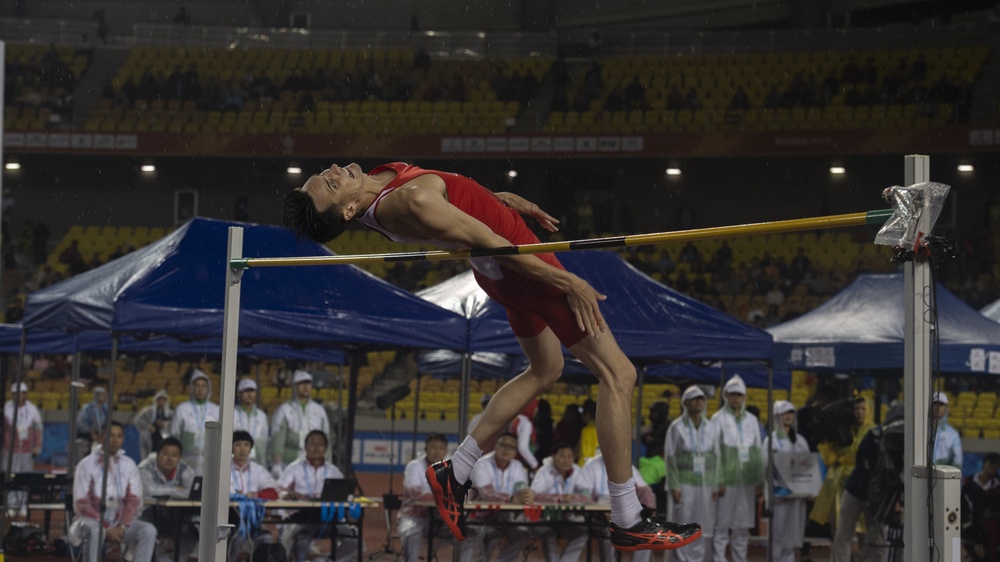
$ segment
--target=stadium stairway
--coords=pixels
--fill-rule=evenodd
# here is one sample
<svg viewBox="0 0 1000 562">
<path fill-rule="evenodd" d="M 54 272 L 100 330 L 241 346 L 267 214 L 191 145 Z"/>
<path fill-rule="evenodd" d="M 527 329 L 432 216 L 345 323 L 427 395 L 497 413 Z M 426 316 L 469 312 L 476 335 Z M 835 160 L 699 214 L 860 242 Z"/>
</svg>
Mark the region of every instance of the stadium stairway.
<svg viewBox="0 0 1000 562">
<path fill-rule="evenodd" d="M 128 48 L 103 46 L 95 48 L 91 64 L 88 70 L 82 77 L 74 93 L 74 108 L 87 108 L 86 111 L 74 111 L 73 125 L 75 129 L 82 130 L 92 111 L 100 106 L 99 101 L 102 97 L 104 84 L 113 78 L 130 52 Z"/>
<path fill-rule="evenodd" d="M 991 52 L 979 74 L 979 77 L 972 92 L 970 115 L 970 123 L 990 124 L 1000 122 L 1000 83 L 1000 35 L 993 34 L 990 47 Z"/>
</svg>

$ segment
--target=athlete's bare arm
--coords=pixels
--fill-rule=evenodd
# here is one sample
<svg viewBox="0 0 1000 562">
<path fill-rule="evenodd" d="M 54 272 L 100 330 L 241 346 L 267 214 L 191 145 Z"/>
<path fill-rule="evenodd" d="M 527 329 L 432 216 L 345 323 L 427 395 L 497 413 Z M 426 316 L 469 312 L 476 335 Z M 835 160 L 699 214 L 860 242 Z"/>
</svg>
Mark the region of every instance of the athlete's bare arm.
<svg viewBox="0 0 1000 562">
<path fill-rule="evenodd" d="M 550 232 L 554 232 L 558 230 L 558 220 L 542 210 L 538 205 L 531 202 L 514 193 L 506 192 L 499 192 L 494 194 L 506 205 L 517 211 L 521 214 L 531 216 L 535 218 L 543 228 Z"/>
<path fill-rule="evenodd" d="M 454 206 L 447 200 L 445 184 L 438 176 L 428 174 L 413 179 L 410 183 L 396 189 L 382 200 L 377 210 L 379 223 L 393 233 L 416 239 L 424 239 L 431 243 L 435 241 L 463 248 L 493 248 L 510 246 L 511 242 L 494 232 L 483 223 Z M 575 315 L 579 328 L 594 336 L 603 332 L 606 325 L 597 303 L 606 298 L 578 276 L 550 265 L 530 255 L 496 257 L 499 262 L 517 272 L 555 286 L 567 294 L 569 304 Z M 514 205 L 529 203 L 519 196 Z M 553 218 L 549 217 L 550 225 L 554 227 Z M 511 205 L 516 210 L 520 211 L 519 207 Z"/>
</svg>

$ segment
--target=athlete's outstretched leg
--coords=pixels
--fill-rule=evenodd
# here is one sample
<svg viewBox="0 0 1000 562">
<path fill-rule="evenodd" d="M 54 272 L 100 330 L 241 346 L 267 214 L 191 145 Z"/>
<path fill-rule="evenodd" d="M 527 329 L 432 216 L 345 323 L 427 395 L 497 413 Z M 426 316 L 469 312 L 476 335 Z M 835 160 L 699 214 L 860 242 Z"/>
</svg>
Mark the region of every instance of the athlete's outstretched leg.
<svg viewBox="0 0 1000 562">
<path fill-rule="evenodd" d="M 696 539 L 702 534 L 699 524 L 677 525 L 656 518 L 642 508 L 636 493 L 631 462 L 632 429 L 631 410 L 631 396 L 636 378 L 635 368 L 621 350 L 610 332 L 606 331 L 597 337 L 587 337 L 570 347 L 570 351 L 594 373 L 599 383 L 596 423 L 598 440 L 607 471 L 609 493 L 611 500 L 611 543 L 619 550 L 675 549 Z"/>
</svg>

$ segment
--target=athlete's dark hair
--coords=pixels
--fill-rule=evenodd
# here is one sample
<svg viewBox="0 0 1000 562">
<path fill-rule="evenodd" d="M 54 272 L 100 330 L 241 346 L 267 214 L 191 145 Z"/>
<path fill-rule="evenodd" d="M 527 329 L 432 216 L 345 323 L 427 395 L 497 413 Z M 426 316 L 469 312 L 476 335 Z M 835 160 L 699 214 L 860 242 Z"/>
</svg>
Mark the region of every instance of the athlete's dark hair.
<svg viewBox="0 0 1000 562">
<path fill-rule="evenodd" d="M 312 200 L 307 193 L 299 189 L 295 189 L 285 194 L 282 208 L 283 216 L 283 225 L 294 233 L 300 238 L 306 238 L 319 243 L 326 243 L 336 238 L 345 231 L 346 222 L 336 206 L 332 206 L 322 213 L 318 212 Z"/>
</svg>

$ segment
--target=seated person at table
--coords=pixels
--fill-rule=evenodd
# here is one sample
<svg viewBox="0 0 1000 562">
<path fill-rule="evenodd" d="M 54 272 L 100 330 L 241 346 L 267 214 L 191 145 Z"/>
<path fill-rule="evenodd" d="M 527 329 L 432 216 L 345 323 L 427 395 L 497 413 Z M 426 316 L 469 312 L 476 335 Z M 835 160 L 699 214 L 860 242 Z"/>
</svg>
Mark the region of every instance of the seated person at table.
<svg viewBox="0 0 1000 562">
<path fill-rule="evenodd" d="M 473 467 L 470 480 L 476 493 L 469 497 L 473 503 L 497 504 L 504 503 L 529 504 L 533 502 L 534 493 L 528 486 L 528 476 L 523 464 L 515 460 L 518 453 L 516 435 L 506 431 L 497 438 L 494 451 L 483 456 Z M 477 559 L 489 560 L 492 548 L 502 541 L 506 541 L 497 558 L 497 562 L 512 562 L 521 556 L 530 539 L 528 532 L 522 528 L 510 526 L 486 526 L 470 528 L 471 537 L 459 544 L 459 560 L 466 562 L 473 559 L 473 552 L 477 545 L 481 545 L 482 553 Z M 480 518 L 487 522 L 511 521 L 510 513 L 485 513 Z"/>
<path fill-rule="evenodd" d="M 591 497 L 577 492 L 578 488 L 577 482 L 582 471 L 576 464 L 576 460 L 574 446 L 566 441 L 553 445 L 553 455 L 545 459 L 540 469 L 536 473 L 531 485 L 536 503 L 547 504 L 582 504 L 591 503 Z M 570 527 L 547 528 L 542 526 L 536 535 L 541 538 L 547 562 L 574 562 L 578 560 L 586 544 L 589 532 L 582 526 L 578 528 Z M 562 514 L 562 520 L 584 522 L 581 514 Z M 560 538 L 566 540 L 566 546 L 560 554 L 558 546 Z"/>
<path fill-rule="evenodd" d="M 193 470 L 181 460 L 182 446 L 179 440 L 173 437 L 168 437 L 159 442 L 159 447 L 154 456 L 147 458 L 138 465 L 138 469 L 142 483 L 144 500 L 163 499 L 188 499 L 194 476 Z M 193 515 L 182 515 L 168 510 L 150 506 L 143 511 L 142 519 L 157 526 L 159 537 L 155 552 L 157 562 L 170 562 L 174 560 L 175 537 L 180 536 L 180 551 L 177 560 L 184 561 L 193 553 L 198 541 L 198 531 L 192 524 Z M 181 525 L 180 534 L 176 532 Z"/>
<path fill-rule="evenodd" d="M 124 440 L 124 428 L 118 421 L 111 421 L 107 429 L 109 435 L 107 483 L 106 492 L 102 499 L 104 452 L 102 446 L 98 446 L 77 465 L 73 484 L 74 520 L 69 532 L 69 542 L 75 546 L 82 546 L 82 560 L 86 562 L 100 562 L 103 549 L 101 539 L 120 544 L 122 549 L 132 549 L 135 561 L 148 561 L 152 558 L 157 536 L 156 527 L 137 518 L 142 502 L 142 485 L 137 467 L 133 460 L 124 454 L 122 447 Z M 101 508 L 102 502 L 105 507 L 102 519 Z"/>
<path fill-rule="evenodd" d="M 598 448 L 596 455 L 586 462 L 577 481 L 577 489 L 589 495 L 595 503 L 610 505 L 610 495 L 609 491 L 606 466 L 602 454 Z M 655 494 L 645 482 L 637 468 L 633 465 L 632 469 L 637 495 L 641 503 L 651 509 L 655 509 Z M 609 539 L 602 539 L 600 556 L 601 562 L 609 562 L 615 559 L 614 550 Z M 643 550 L 632 553 L 632 562 L 649 562 L 651 558 L 651 550 Z"/>
<path fill-rule="evenodd" d="M 402 505 L 398 513 L 398 531 L 403 543 L 403 557 L 406 562 L 417 562 L 423 537 L 427 534 L 429 515 L 428 508 L 412 505 L 417 501 L 433 501 L 433 496 L 425 474 L 427 467 L 443 460 L 447 453 L 448 445 L 446 436 L 440 433 L 433 433 L 426 438 L 424 454 L 407 463 L 404 473 Z"/>
<path fill-rule="evenodd" d="M 258 498 L 264 500 L 273 500 L 278 498 L 277 485 L 267 469 L 250 460 L 254 443 L 253 439 L 248 432 L 240 430 L 233 433 L 232 458 L 230 480 L 230 494 L 237 494 L 252 498 Z M 252 542 L 248 540 L 247 533 L 254 534 L 258 530 L 245 528 L 246 521 L 241 521 L 238 513 L 234 518 L 232 509 L 230 515 L 230 523 L 237 525 L 237 530 L 231 534 L 228 556 L 229 562 L 235 562 L 241 558 L 241 553 L 251 551 Z M 273 536 L 267 531 L 261 529 L 255 543 L 273 543 Z"/>
<path fill-rule="evenodd" d="M 307 434 L 305 442 L 306 452 L 305 458 L 294 461 L 285 468 L 278 482 L 283 495 L 290 499 L 309 500 L 319 500 L 326 480 L 331 478 L 340 479 L 344 477 L 341 471 L 334 465 L 326 461 L 328 442 L 326 434 L 319 430 L 312 430 Z M 321 554 L 315 543 L 323 534 L 327 526 L 313 513 L 292 514 L 292 523 L 283 525 L 280 534 L 282 544 L 290 554 L 290 560 L 299 561 L 315 558 Z M 336 525 L 337 534 L 340 538 L 335 560 L 347 560 L 356 557 L 357 541 L 355 529 L 347 525 Z M 308 523 L 299 523 L 295 521 L 311 521 Z"/>
</svg>

